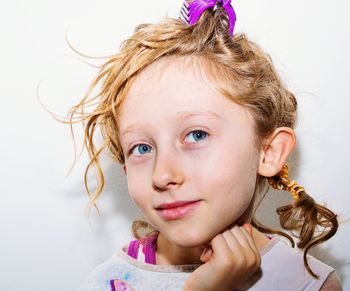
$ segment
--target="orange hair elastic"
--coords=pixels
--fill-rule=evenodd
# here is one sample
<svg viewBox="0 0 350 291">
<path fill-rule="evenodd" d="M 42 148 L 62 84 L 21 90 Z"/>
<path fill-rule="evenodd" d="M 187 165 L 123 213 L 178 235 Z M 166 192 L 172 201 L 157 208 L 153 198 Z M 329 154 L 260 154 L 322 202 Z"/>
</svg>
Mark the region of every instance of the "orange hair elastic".
<svg viewBox="0 0 350 291">
<path fill-rule="evenodd" d="M 299 201 L 300 196 L 300 192 L 305 192 L 305 191 L 304 187 L 300 186 L 295 180 L 291 181 L 288 178 L 288 167 L 285 163 L 285 165 L 283 165 L 282 169 L 279 173 L 279 174 L 273 177 L 268 177 L 268 181 L 269 183 L 274 189 L 283 190 L 290 192 L 295 202 Z"/>
</svg>

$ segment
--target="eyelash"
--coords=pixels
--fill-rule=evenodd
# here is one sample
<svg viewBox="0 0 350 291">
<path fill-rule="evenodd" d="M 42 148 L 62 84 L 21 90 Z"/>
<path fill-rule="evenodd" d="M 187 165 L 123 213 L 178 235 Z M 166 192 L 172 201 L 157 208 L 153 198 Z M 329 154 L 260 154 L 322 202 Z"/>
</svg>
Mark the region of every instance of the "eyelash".
<svg viewBox="0 0 350 291">
<path fill-rule="evenodd" d="M 186 136 L 186 137 L 191 134 L 194 133 L 198 132 L 203 133 L 204 133 L 206 137 L 209 137 L 209 133 L 206 132 L 206 131 L 198 129 L 194 130 L 193 130 L 189 132 Z M 129 156 L 132 155 L 133 150 L 137 147 L 141 145 L 144 145 L 149 146 L 146 144 L 138 144 L 134 145 L 129 151 L 128 154 Z M 197 142 L 192 142 L 195 143 Z"/>
</svg>

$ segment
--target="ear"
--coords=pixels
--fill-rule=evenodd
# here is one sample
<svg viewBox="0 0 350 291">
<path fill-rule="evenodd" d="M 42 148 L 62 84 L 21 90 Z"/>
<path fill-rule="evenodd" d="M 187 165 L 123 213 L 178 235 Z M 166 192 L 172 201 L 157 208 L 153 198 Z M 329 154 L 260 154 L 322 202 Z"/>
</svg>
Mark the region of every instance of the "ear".
<svg viewBox="0 0 350 291">
<path fill-rule="evenodd" d="M 127 174 L 126 169 L 126 165 L 124 163 L 123 167 L 124 173 Z"/>
<path fill-rule="evenodd" d="M 294 148 L 296 144 L 296 136 L 294 130 L 288 127 L 278 127 L 274 132 L 265 142 L 263 147 L 260 153 L 260 158 L 258 170 L 258 174 L 266 177 L 270 177 L 274 176 L 280 172 L 287 158 Z"/>
</svg>

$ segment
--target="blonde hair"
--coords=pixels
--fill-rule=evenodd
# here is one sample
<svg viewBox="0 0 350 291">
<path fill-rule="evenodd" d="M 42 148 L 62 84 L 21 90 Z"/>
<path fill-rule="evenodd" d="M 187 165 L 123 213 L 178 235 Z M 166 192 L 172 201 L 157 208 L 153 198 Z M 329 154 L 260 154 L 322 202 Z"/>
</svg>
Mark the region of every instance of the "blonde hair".
<svg viewBox="0 0 350 291">
<path fill-rule="evenodd" d="M 220 8 L 215 11 L 209 9 L 204 12 L 196 25 L 190 26 L 177 19 L 167 18 L 164 22 L 155 24 L 141 24 L 136 27 L 133 35 L 122 43 L 120 52 L 112 56 L 101 66 L 97 76 L 92 82 L 84 98 L 75 106 L 70 109 L 70 125 L 77 122 L 83 122 L 85 135 L 84 140 L 90 159 L 85 172 L 85 187 L 91 199 L 91 204 L 97 208 L 96 201 L 104 188 L 104 175 L 98 160 L 103 151 L 108 150 L 121 165 L 125 163 L 124 155 L 118 137 L 119 130 L 117 120 L 119 109 L 135 78 L 141 71 L 158 59 L 167 56 L 188 56 L 200 58 L 209 76 L 218 86 L 221 93 L 228 98 L 247 109 L 253 117 L 256 135 L 256 147 L 261 147 L 265 139 L 278 127 L 295 127 L 297 116 L 297 102 L 295 97 L 283 84 L 269 56 L 255 43 L 249 40 L 245 34 L 236 34 L 231 38 L 228 33 L 227 19 L 221 15 L 224 9 Z M 304 248 L 304 263 L 311 275 L 317 277 L 308 266 L 306 255 L 310 248 L 334 235 L 338 226 L 336 215 L 328 209 L 316 203 L 306 192 L 302 190 L 302 198 L 297 204 L 280 207 L 277 211 L 280 216 L 281 226 L 300 239 L 298 247 Z M 253 218 L 252 224 L 262 232 L 279 234 L 289 238 L 294 248 L 294 241 L 288 234 L 266 227 Z M 97 170 L 97 190 L 91 194 L 87 181 L 88 172 L 93 168 Z M 264 194 L 261 199 L 265 196 L 268 185 L 266 177 L 258 176 L 255 192 Z M 104 143 L 99 148 L 95 148 L 94 137 L 97 126 L 101 131 Z M 135 238 L 139 238 L 138 229 L 149 225 L 144 222 L 137 221 L 132 224 Z M 90 97 L 92 90 L 101 82 L 101 89 L 95 97 Z M 323 232 L 314 238 L 318 226 L 324 227 Z M 91 112 L 87 113 L 84 108 L 95 106 Z M 268 181 L 277 180 L 281 177 L 277 175 Z"/>
</svg>

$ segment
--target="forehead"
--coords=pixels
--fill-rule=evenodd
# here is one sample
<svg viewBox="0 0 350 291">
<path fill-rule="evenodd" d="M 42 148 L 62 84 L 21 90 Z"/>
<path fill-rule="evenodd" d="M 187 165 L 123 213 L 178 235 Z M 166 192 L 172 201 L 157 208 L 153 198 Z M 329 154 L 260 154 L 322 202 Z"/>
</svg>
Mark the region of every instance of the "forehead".
<svg viewBox="0 0 350 291">
<path fill-rule="evenodd" d="M 225 119 L 225 116 L 230 116 L 234 108 L 240 107 L 219 92 L 216 84 L 207 77 L 205 68 L 199 57 L 164 57 L 153 63 L 142 71 L 135 79 L 120 108 L 118 119 L 121 132 L 132 124 L 145 123 L 152 120 L 156 125 L 166 120 L 190 111 L 201 112 L 211 112 Z"/>
<path fill-rule="evenodd" d="M 205 104 L 205 102 L 203 94 L 208 95 L 212 94 L 215 90 L 212 83 L 208 82 L 203 69 L 203 65 L 197 57 L 164 57 L 159 59 L 143 70 L 135 79 L 123 103 L 124 107 L 131 107 L 136 110 L 139 109 L 137 105 L 141 102 L 143 106 L 147 104 L 161 104 L 164 110 L 167 104 L 172 105 L 175 103 L 179 105 L 184 105 L 192 103 L 200 103 Z M 198 99 L 198 95 L 203 96 L 202 100 Z"/>
</svg>

